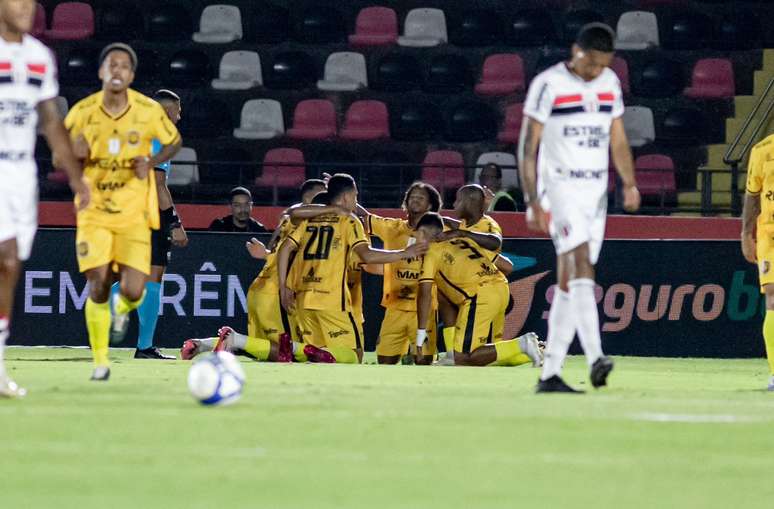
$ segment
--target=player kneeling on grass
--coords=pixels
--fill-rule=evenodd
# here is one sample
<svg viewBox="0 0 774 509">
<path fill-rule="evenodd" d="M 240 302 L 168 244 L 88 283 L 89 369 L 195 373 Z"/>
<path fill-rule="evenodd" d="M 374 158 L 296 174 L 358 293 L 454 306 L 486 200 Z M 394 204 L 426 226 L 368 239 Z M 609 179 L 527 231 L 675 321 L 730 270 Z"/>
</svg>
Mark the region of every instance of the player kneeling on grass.
<svg viewBox="0 0 774 509">
<path fill-rule="evenodd" d="M 540 363 L 540 352 L 535 343 L 522 339 L 502 341 L 505 315 L 509 300 L 509 291 L 507 279 L 490 260 L 481 253 L 477 245 L 468 239 L 455 238 L 450 240 L 431 243 L 422 263 L 417 299 L 417 348 L 421 348 L 427 338 L 426 327 L 431 309 L 432 288 L 435 283 L 439 293 L 458 309 L 454 337 L 455 364 L 475 366 L 500 365 L 510 366 L 523 364 L 527 362 Z M 436 213 L 427 213 L 418 222 L 416 236 L 419 243 L 432 242 L 443 230 L 443 219 Z"/>
</svg>

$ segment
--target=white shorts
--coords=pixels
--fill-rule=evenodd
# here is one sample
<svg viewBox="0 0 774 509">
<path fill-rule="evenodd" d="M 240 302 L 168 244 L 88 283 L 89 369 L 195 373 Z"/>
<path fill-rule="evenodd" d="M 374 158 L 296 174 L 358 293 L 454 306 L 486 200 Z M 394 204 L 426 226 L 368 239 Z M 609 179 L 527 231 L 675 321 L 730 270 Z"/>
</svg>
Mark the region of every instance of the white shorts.
<svg viewBox="0 0 774 509">
<path fill-rule="evenodd" d="M 37 228 L 38 206 L 38 183 L 33 173 L 33 178 L 15 176 L 10 178 L 6 178 L 10 172 L 0 171 L 0 242 L 6 241 L 10 239 L 16 239 L 18 258 L 23 261 L 28 259 L 31 253 L 34 238 Z"/>
<path fill-rule="evenodd" d="M 590 262 L 593 266 L 597 263 L 604 238 L 607 206 L 607 197 L 604 193 L 600 198 L 581 200 L 577 198 L 579 191 L 574 189 L 571 193 L 562 186 L 556 186 L 553 190 L 549 188 L 547 194 L 550 210 L 549 231 L 557 254 L 563 254 L 572 250 L 583 244 L 588 242 Z"/>
</svg>

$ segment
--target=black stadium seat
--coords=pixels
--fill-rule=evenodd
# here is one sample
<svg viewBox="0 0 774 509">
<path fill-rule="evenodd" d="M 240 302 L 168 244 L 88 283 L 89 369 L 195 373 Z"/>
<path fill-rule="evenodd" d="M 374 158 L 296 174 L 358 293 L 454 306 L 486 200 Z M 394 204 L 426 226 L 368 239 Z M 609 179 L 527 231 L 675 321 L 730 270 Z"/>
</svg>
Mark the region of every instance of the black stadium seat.
<svg viewBox="0 0 774 509">
<path fill-rule="evenodd" d="M 541 53 L 535 66 L 535 70 L 533 76 L 562 61 L 567 60 L 571 57 L 571 54 L 569 46 L 565 47 L 545 48 Z"/>
<path fill-rule="evenodd" d="M 265 44 L 274 44 L 285 41 L 289 38 L 290 28 L 290 17 L 287 10 L 274 4 L 264 2 L 260 2 L 252 6 L 247 16 L 243 16 L 243 23 L 246 29 L 247 40 L 258 43 Z"/>
<path fill-rule="evenodd" d="M 410 55 L 401 53 L 390 53 L 382 57 L 375 66 L 373 79 L 371 85 L 372 89 L 384 91 L 406 91 L 414 89 L 420 85 L 422 78 L 422 74 L 417 59 Z"/>
<path fill-rule="evenodd" d="M 391 133 L 393 139 L 401 141 L 412 141 L 433 139 L 439 135 L 442 124 L 442 117 L 440 111 L 436 105 L 430 102 L 414 99 L 390 106 Z"/>
<path fill-rule="evenodd" d="M 663 143 L 667 143 L 679 145 L 695 145 L 708 142 L 708 132 L 707 127 L 708 117 L 701 111 L 694 108 L 675 108 L 667 112 L 661 124 L 660 132 L 657 132 L 657 140 Z"/>
<path fill-rule="evenodd" d="M 268 63 L 263 66 L 264 71 L 263 76 L 265 87 L 279 89 L 302 89 L 314 87 L 318 78 L 317 64 L 310 55 L 302 51 L 288 51 L 275 54 L 268 59 Z"/>
<path fill-rule="evenodd" d="M 350 175 L 358 181 L 361 173 L 360 167 L 356 166 L 343 166 L 337 163 L 357 163 L 356 156 L 351 152 L 347 150 L 340 145 L 332 144 L 324 144 L 312 153 L 307 163 L 307 173 L 310 178 L 321 178 L 324 173 L 332 174 L 337 173 L 345 173 Z"/>
<path fill-rule="evenodd" d="M 454 93 L 463 91 L 471 86 L 472 79 L 467 60 L 463 56 L 450 54 L 448 55 L 439 55 L 434 57 L 430 60 L 426 79 L 423 87 L 425 91 L 432 93 Z"/>
<path fill-rule="evenodd" d="M 759 47 L 760 42 L 760 20 L 749 12 L 741 11 L 730 15 L 725 15 L 719 18 L 715 25 L 712 40 L 712 47 L 717 49 L 726 50 L 741 50 Z"/>
<path fill-rule="evenodd" d="M 142 84 L 152 84 L 158 82 L 158 54 L 152 49 L 144 49 L 135 48 L 138 59 L 138 66 L 135 75 L 135 83 Z"/>
<path fill-rule="evenodd" d="M 183 50 L 176 53 L 169 59 L 165 79 L 169 79 L 171 83 L 180 86 L 186 86 L 197 85 L 207 83 L 212 79 L 212 67 L 206 54 L 202 51 L 190 49 L 192 50 Z"/>
<path fill-rule="evenodd" d="M 660 58 L 645 63 L 641 69 L 638 77 L 634 80 L 635 95 L 658 98 L 669 97 L 681 92 L 684 87 L 684 81 L 681 66 L 679 63 L 664 58 Z"/>
<path fill-rule="evenodd" d="M 313 44 L 343 42 L 346 36 L 342 13 L 334 8 L 321 6 L 310 6 L 300 12 L 294 23 L 294 36 L 296 40 L 304 43 Z"/>
<path fill-rule="evenodd" d="M 665 21 L 659 20 L 661 24 L 665 22 L 666 26 L 662 25 L 662 30 L 665 34 L 665 39 L 662 44 L 665 48 L 683 50 L 704 48 L 710 39 L 712 32 L 712 22 L 708 17 L 698 12 L 692 11 L 683 11 L 668 16 Z"/>
<path fill-rule="evenodd" d="M 189 137 L 196 138 L 214 138 L 222 136 L 230 136 L 233 128 L 227 105 L 218 100 L 208 97 L 202 97 L 183 104 L 184 111 L 179 125 L 183 138 Z"/>
<path fill-rule="evenodd" d="M 155 41 L 170 40 L 190 40 L 193 32 L 193 24 L 191 16 L 184 6 L 168 4 L 157 6 L 153 6 L 151 11 L 148 16 L 148 35 L 150 39 Z"/>
<path fill-rule="evenodd" d="M 139 9 L 133 4 L 129 2 L 125 2 L 117 4 L 107 4 L 98 11 L 97 30 L 97 37 L 106 40 L 123 40 L 127 41 L 142 38 L 144 34 L 143 17 Z"/>
<path fill-rule="evenodd" d="M 396 151 L 378 151 L 374 154 L 369 156 L 368 160 L 380 164 L 376 166 L 364 167 L 361 179 L 363 183 L 363 201 L 367 206 L 376 207 L 396 208 L 400 207 L 405 189 L 414 181 L 419 178 L 420 170 L 405 153 Z"/>
<path fill-rule="evenodd" d="M 479 142 L 494 139 L 497 133 L 498 125 L 497 115 L 492 108 L 482 102 L 469 100 L 465 100 L 448 109 L 445 136 L 448 141 L 461 142 Z"/>
<path fill-rule="evenodd" d="M 68 51 L 64 57 L 59 59 L 59 70 L 61 82 L 66 85 L 79 85 L 94 84 L 95 86 L 99 83 L 98 72 L 98 53 L 96 49 L 80 48 L 74 47 Z"/>
<path fill-rule="evenodd" d="M 244 185 L 249 187 L 253 183 L 256 164 L 248 151 L 233 145 L 207 145 L 203 146 L 200 152 L 199 176 L 201 184 L 228 186 Z"/>
<path fill-rule="evenodd" d="M 456 14 L 451 14 L 447 17 L 449 41 L 453 44 L 459 46 L 487 46 L 501 43 L 504 34 L 501 16 L 490 10 L 480 9 L 478 10 L 466 10 Z"/>
<path fill-rule="evenodd" d="M 556 30 L 548 10 L 536 9 L 527 9 L 518 12 L 511 16 L 507 35 L 509 44 L 519 47 L 532 46 L 540 46 L 557 42 Z"/>
<path fill-rule="evenodd" d="M 586 9 L 582 9 L 568 12 L 564 17 L 562 23 L 562 27 L 560 43 L 566 45 L 572 44 L 575 40 L 580 28 L 586 24 L 594 22 L 603 22 L 604 18 L 601 14 L 595 11 Z"/>
</svg>

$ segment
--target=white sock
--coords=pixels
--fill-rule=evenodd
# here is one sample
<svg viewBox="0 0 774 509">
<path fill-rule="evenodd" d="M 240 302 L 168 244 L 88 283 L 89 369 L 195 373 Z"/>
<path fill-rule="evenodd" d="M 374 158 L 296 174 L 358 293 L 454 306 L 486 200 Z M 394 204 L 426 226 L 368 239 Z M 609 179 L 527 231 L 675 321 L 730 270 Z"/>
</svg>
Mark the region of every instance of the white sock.
<svg viewBox="0 0 774 509">
<path fill-rule="evenodd" d="M 6 376 L 5 375 L 4 354 L 6 342 L 9 336 L 9 320 L 6 318 L 2 318 L 0 321 L 0 377 Z"/>
<path fill-rule="evenodd" d="M 601 340 L 597 305 L 595 297 L 595 283 L 593 279 L 584 278 L 570 281 L 569 286 L 570 300 L 576 322 L 577 332 L 589 366 L 602 356 Z"/>
<path fill-rule="evenodd" d="M 304 345 L 305 347 L 304 343 L 292 341 L 292 350 L 293 354 L 296 354 L 299 350 L 303 352 Z"/>
<path fill-rule="evenodd" d="M 568 349 L 574 338 L 575 330 L 575 319 L 571 305 L 569 293 L 563 291 L 557 286 L 555 291 L 548 318 L 548 331 L 544 362 L 540 379 L 545 380 L 561 373 L 562 364 L 567 354 Z"/>
<path fill-rule="evenodd" d="M 233 348 L 240 349 L 244 350 L 246 346 L 247 336 L 234 331 L 231 336 Z"/>
</svg>

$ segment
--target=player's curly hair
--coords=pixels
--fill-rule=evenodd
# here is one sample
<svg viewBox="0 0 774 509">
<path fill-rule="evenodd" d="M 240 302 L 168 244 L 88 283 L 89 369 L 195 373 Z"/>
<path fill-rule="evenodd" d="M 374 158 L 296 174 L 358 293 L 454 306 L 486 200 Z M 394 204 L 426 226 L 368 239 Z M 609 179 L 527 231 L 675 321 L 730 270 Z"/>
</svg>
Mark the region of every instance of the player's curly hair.
<svg viewBox="0 0 774 509">
<path fill-rule="evenodd" d="M 430 212 L 439 212 L 443 205 L 441 196 L 437 189 L 433 186 L 424 182 L 416 181 L 410 185 L 410 186 L 405 193 L 402 205 L 403 210 L 407 210 L 409 197 L 414 190 L 419 189 L 426 192 L 430 203 Z"/>
</svg>

